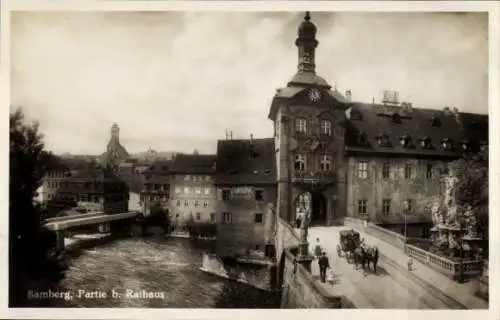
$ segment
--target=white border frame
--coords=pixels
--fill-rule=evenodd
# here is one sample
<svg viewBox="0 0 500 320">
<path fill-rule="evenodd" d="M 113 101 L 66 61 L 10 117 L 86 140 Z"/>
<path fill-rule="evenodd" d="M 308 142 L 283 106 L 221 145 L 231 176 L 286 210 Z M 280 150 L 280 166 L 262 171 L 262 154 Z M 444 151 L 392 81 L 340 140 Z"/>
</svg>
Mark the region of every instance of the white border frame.
<svg viewBox="0 0 500 320">
<path fill-rule="evenodd" d="M 8 118 L 10 95 L 10 11 L 25 11 L 216 11 L 345 11 L 386 12 L 415 11 L 419 12 L 442 11 L 489 11 L 489 71 L 490 161 L 490 297 L 489 310 L 479 311 L 448 311 L 396 310 L 392 309 L 378 310 L 359 309 L 323 310 L 314 309 L 274 310 L 188 309 L 91 308 L 48 308 L 44 309 L 30 308 L 8 308 L 8 183 L 9 179 L 2 179 L 1 185 L 0 202 L 3 210 L 0 216 L 0 249 L 2 260 L 0 278 L 1 287 L 0 296 L 1 305 L 0 315 L 11 318 L 89 319 L 136 319 L 143 318 L 154 319 L 158 318 L 181 319 L 232 319 L 238 316 L 241 320 L 262 317 L 267 317 L 331 319 L 331 317 L 374 318 L 382 319 L 393 318 L 401 319 L 440 318 L 451 316 L 454 320 L 475 318 L 490 319 L 500 319 L 500 296 L 498 290 L 500 272 L 499 259 L 500 254 L 499 245 L 500 220 L 493 210 L 499 207 L 498 187 L 499 141 L 498 115 L 500 104 L 499 80 L 500 40 L 499 34 L 500 2 L 490 1 L 323 1 L 164 1 L 64 0 L 9 0 L 1 2 L 0 67 L 0 98 L 3 106 L 2 115 L 5 119 L 0 126 L 3 132 L 0 146 L 3 158 L 1 172 L 3 177 L 8 177 Z"/>
</svg>

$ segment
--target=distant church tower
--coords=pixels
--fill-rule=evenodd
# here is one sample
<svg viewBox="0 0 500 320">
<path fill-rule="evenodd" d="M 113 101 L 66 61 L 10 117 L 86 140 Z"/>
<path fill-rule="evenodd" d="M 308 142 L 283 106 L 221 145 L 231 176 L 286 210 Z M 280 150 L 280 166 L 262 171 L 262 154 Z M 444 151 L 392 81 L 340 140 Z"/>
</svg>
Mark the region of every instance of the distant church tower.
<svg viewBox="0 0 500 320">
<path fill-rule="evenodd" d="M 101 162 L 103 166 L 108 167 L 117 172 L 119 164 L 130 158 L 129 154 L 124 147 L 120 144 L 119 137 L 119 133 L 120 129 L 117 123 L 113 123 L 111 127 L 111 134 L 110 139 L 107 145 L 106 151 L 101 156 Z"/>
<path fill-rule="evenodd" d="M 111 140 L 113 140 L 117 143 L 119 143 L 119 128 L 118 124 L 114 123 L 111 128 Z"/>
<path fill-rule="evenodd" d="M 276 205 L 278 216 L 291 223 L 306 206 L 313 224 L 329 225 L 345 216 L 345 202 L 346 196 L 344 155 L 344 131 L 345 111 L 347 107 L 344 97 L 335 90 L 321 77 L 316 74 L 315 52 L 319 42 L 316 38 L 317 28 L 311 21 L 310 13 L 306 12 L 304 19 L 299 26 L 295 43 L 298 49 L 298 62 L 297 71 L 285 88 L 277 89 L 271 105 L 268 117 L 274 122 L 275 151 L 276 159 L 278 192 Z"/>
</svg>

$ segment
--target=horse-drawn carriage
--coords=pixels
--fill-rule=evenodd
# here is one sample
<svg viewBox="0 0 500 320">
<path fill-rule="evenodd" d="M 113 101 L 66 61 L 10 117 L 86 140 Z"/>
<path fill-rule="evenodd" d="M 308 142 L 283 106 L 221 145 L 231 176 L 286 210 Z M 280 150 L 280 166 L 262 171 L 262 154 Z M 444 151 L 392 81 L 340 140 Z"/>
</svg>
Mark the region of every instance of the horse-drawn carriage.
<svg viewBox="0 0 500 320">
<path fill-rule="evenodd" d="M 344 254 L 348 262 L 353 255 L 355 250 L 359 246 L 360 242 L 360 236 L 359 232 L 352 230 L 342 230 L 339 234 L 339 244 L 337 244 L 337 253 L 340 258 Z"/>
<path fill-rule="evenodd" d="M 368 246 L 360 236 L 360 233 L 351 229 L 352 230 L 344 230 L 340 231 L 339 236 L 339 243 L 337 246 L 337 253 L 339 257 L 345 256 L 348 263 L 354 262 L 356 270 L 360 264 L 364 270 L 366 267 L 370 268 L 370 262 L 373 266 L 375 274 L 377 269 L 378 255 L 378 248 L 375 246 Z"/>
</svg>

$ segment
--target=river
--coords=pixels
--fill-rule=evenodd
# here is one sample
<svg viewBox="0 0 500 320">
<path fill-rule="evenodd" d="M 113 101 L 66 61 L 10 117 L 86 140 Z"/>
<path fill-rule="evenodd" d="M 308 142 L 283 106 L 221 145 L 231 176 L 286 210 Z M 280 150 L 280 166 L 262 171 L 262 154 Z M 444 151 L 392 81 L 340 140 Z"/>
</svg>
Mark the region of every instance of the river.
<svg viewBox="0 0 500 320">
<path fill-rule="evenodd" d="M 122 307 L 171 308 L 279 308 L 279 300 L 276 296 L 247 285 L 224 279 L 206 273 L 199 270 L 202 260 L 202 252 L 211 249 L 206 243 L 194 242 L 187 239 L 173 239 L 160 236 L 141 238 L 130 238 L 118 240 L 89 249 L 83 249 L 69 261 L 69 267 L 64 278 L 50 288 L 51 292 L 68 292 L 66 296 L 41 299 L 37 294 L 48 289 L 33 290 L 32 304 L 47 307 Z"/>
</svg>

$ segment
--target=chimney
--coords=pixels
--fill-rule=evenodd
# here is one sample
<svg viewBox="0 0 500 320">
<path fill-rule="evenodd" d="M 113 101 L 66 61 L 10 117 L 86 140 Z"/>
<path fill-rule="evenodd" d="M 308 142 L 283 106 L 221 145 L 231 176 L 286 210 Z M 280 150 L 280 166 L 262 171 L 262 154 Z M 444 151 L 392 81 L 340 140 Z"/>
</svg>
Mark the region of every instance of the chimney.
<svg viewBox="0 0 500 320">
<path fill-rule="evenodd" d="M 352 95 L 351 90 L 347 90 L 345 93 L 345 96 L 346 102 L 350 103 L 351 101 L 352 103 Z"/>
</svg>

